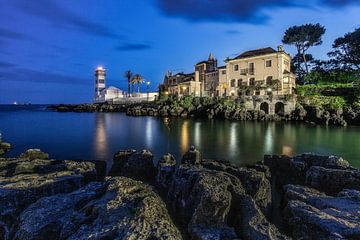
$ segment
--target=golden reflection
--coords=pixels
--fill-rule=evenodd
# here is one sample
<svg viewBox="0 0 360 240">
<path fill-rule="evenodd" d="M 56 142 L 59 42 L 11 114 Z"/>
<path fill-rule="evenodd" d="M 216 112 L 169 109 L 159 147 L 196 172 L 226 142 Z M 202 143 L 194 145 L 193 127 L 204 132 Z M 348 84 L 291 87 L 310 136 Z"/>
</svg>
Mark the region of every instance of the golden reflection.
<svg viewBox="0 0 360 240">
<path fill-rule="evenodd" d="M 182 124 L 181 128 L 180 139 L 180 150 L 181 154 L 184 154 L 189 148 L 189 126 L 188 128 L 189 123 L 188 120 L 185 120 Z"/>
<path fill-rule="evenodd" d="M 291 146 L 287 146 L 285 144 L 282 148 L 282 155 L 292 156 L 294 155 L 294 151 L 292 147 Z"/>
<path fill-rule="evenodd" d="M 107 136 L 106 131 L 106 123 L 105 114 L 96 114 L 95 117 L 95 129 L 94 146 L 95 156 L 99 159 L 105 159 L 108 148 Z"/>
</svg>

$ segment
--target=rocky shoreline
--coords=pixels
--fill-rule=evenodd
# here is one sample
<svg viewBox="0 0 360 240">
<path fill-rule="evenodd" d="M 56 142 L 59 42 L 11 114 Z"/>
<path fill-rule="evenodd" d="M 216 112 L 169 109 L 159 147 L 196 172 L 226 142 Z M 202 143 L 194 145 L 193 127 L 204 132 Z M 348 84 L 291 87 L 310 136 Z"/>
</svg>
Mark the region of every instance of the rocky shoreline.
<svg viewBox="0 0 360 240">
<path fill-rule="evenodd" d="M 354 109 L 350 107 L 343 109 L 330 109 L 326 110 L 316 106 L 303 105 L 298 104 L 294 111 L 288 114 L 280 115 L 275 114 L 273 115 L 267 114 L 261 110 L 245 110 L 238 105 L 229 106 L 225 104 L 220 103 L 209 105 L 199 101 L 188 107 L 178 106 L 174 106 L 167 104 L 145 103 L 123 105 L 101 104 L 58 105 L 53 105 L 48 107 L 48 109 L 60 112 L 124 112 L 130 116 L 143 116 L 166 117 L 181 117 L 186 118 L 193 117 L 215 119 L 224 119 L 238 121 L 285 121 L 304 122 L 313 124 L 342 126 L 353 125 L 360 126 L 360 109 Z"/>
<path fill-rule="evenodd" d="M 89 161 L 51 160 L 47 154 L 35 149 L 29 150 L 17 158 L 0 158 L 0 239 L 163 239 L 324 239 L 360 239 L 360 171 L 350 166 L 348 162 L 340 157 L 305 154 L 293 157 L 283 156 L 264 156 L 264 160 L 255 165 L 246 167 L 238 167 L 222 161 L 203 159 L 199 151 L 192 146 L 179 162 L 170 154 L 163 155 L 154 166 L 154 155 L 149 151 L 122 150 L 115 154 L 110 167 L 105 162 Z"/>
</svg>

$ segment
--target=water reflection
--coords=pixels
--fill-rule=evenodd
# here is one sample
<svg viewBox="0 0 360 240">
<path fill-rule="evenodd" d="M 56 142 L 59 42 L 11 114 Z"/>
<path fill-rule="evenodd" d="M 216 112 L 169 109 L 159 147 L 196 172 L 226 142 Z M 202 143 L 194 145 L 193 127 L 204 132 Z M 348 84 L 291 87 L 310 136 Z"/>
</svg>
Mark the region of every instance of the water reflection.
<svg viewBox="0 0 360 240">
<path fill-rule="evenodd" d="M 106 119 L 105 119 L 107 115 L 103 114 L 96 114 L 95 121 L 95 131 L 93 141 L 94 139 L 94 145 L 93 143 L 94 149 L 94 154 L 100 158 L 101 159 L 105 159 L 108 151 L 108 146 L 106 130 Z"/>
<path fill-rule="evenodd" d="M 246 122 L 237 122 L 201 119 L 162 118 L 142 117 L 129 117 L 124 114 L 108 113 L 81 114 L 77 113 L 62 113 L 39 111 L 35 112 L 26 111 L 0 112 L 0 131 L 7 137 L 7 141 L 15 143 L 10 156 L 17 156 L 29 148 L 40 148 L 49 153 L 52 157 L 60 159 L 70 159 L 109 160 L 117 150 L 131 148 L 139 150 L 149 147 L 155 156 L 154 161 L 158 160 L 165 153 L 170 152 L 179 160 L 192 143 L 200 149 L 204 157 L 208 158 L 228 160 L 237 165 L 241 165 L 254 163 L 262 159 L 264 154 L 281 154 L 292 155 L 305 152 L 316 152 L 322 154 L 334 154 L 342 156 L 355 166 L 360 167 L 360 127 L 339 128 L 335 127 L 327 127 L 288 123 Z"/>
<path fill-rule="evenodd" d="M 186 120 L 182 123 L 181 127 L 180 140 L 180 150 L 181 154 L 184 154 L 189 148 L 189 122 L 190 121 Z"/>
</svg>

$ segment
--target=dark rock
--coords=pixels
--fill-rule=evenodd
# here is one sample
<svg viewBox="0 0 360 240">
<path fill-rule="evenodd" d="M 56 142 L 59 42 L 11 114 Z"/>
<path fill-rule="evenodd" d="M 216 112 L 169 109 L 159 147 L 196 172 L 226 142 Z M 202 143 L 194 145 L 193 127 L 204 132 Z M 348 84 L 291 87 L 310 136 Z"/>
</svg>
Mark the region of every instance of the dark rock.
<svg viewBox="0 0 360 240">
<path fill-rule="evenodd" d="M 174 225 L 167 212 L 165 205 L 157 194 L 152 191 L 152 189 L 143 183 L 122 177 L 107 179 L 106 185 L 99 183 L 92 183 L 78 191 L 67 194 L 62 194 L 42 199 L 29 207 L 21 214 L 19 229 L 16 235 L 18 239 L 137 239 L 141 240 L 154 239 L 182 239 L 178 230 Z"/>
<path fill-rule="evenodd" d="M 307 185 L 325 192 L 332 195 L 336 194 L 346 188 L 351 189 L 355 189 L 360 190 L 360 171 L 358 170 L 330 169 L 322 167 L 312 166 L 308 171 L 306 177 L 306 183 Z"/>
<path fill-rule="evenodd" d="M 153 182 L 155 181 L 156 173 L 156 169 L 153 163 L 153 155 L 150 151 L 146 150 L 139 152 L 135 152 L 131 151 L 121 151 L 115 155 L 114 160 L 114 165 L 116 162 L 115 169 L 110 170 L 110 175 L 115 176 L 123 176 L 132 178 L 132 179 L 144 181 Z"/>
<path fill-rule="evenodd" d="M 31 160 L 25 159 L 1 159 L 0 164 L 0 239 L 11 239 L 15 227 L 17 223 L 17 217 L 24 208 L 43 197 L 59 193 L 65 193 L 73 191 L 90 182 L 98 179 L 97 173 L 95 168 L 95 164 L 87 162 L 62 161 L 38 159 Z"/>
<path fill-rule="evenodd" d="M 232 221 L 230 214 L 236 215 L 236 213 L 229 213 L 236 205 L 239 195 L 245 193 L 239 180 L 233 176 L 227 173 L 209 170 L 203 168 L 199 166 L 189 166 L 181 165 L 176 171 L 174 178 L 168 193 L 168 200 L 173 209 L 177 214 L 181 222 L 189 223 L 188 228 L 190 234 L 193 239 L 236 239 L 237 237 L 235 230 L 230 223 Z"/>
<path fill-rule="evenodd" d="M 293 157 L 273 155 L 274 156 L 266 155 L 264 157 L 264 164 L 270 167 L 272 175 L 276 180 L 277 185 L 281 187 L 282 186 L 288 184 L 297 184 L 304 185 L 306 180 L 307 172 L 312 166 L 319 166 L 327 168 L 340 169 L 346 169 L 349 167 L 349 163 L 341 157 L 333 156 L 325 156 L 309 153 L 304 154 Z"/>
<path fill-rule="evenodd" d="M 158 184 L 162 187 L 166 189 L 167 189 L 172 181 L 176 166 L 176 161 L 174 157 L 169 153 L 167 154 L 165 154 L 159 161 L 157 167 L 157 175 L 156 179 Z"/>
<path fill-rule="evenodd" d="M 245 192 L 253 198 L 258 205 L 266 216 L 268 214 L 271 207 L 271 187 L 270 182 L 266 174 L 270 174 L 268 169 L 265 165 L 260 169 L 263 171 L 258 171 L 254 169 L 242 167 L 235 167 L 230 164 L 225 162 L 213 161 L 208 160 L 204 161 L 202 165 L 206 168 L 219 171 L 225 172 L 230 174 L 234 176 L 240 180 L 244 188 Z M 265 171 L 266 173 L 262 172 Z"/>
<path fill-rule="evenodd" d="M 360 217 L 359 213 L 360 209 L 360 192 L 355 190 L 345 190 L 339 193 L 337 197 L 326 196 L 325 194 L 310 188 L 298 186 L 289 185 L 285 187 L 286 199 L 288 202 L 285 212 L 286 219 L 292 230 L 294 239 L 360 239 Z"/>
<path fill-rule="evenodd" d="M 136 150 L 130 149 L 132 150 L 121 150 L 116 153 L 113 158 L 113 162 L 110 170 L 109 173 L 110 176 L 117 176 L 121 175 L 121 172 L 124 166 L 127 162 L 130 157 L 131 156 L 136 153 Z"/>
<path fill-rule="evenodd" d="M 182 159 L 181 164 L 192 164 L 190 165 L 201 164 L 202 162 L 202 156 L 199 150 L 195 149 L 195 147 L 193 146 L 191 146 L 188 152 L 185 153 Z"/>
</svg>

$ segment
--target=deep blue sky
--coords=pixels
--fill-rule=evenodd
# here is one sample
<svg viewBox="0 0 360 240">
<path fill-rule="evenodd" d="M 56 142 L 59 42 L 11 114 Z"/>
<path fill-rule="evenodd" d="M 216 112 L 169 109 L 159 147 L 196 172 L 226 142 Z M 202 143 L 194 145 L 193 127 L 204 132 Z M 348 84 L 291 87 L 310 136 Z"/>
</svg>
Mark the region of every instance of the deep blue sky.
<svg viewBox="0 0 360 240">
<path fill-rule="evenodd" d="M 207 58 L 210 51 L 222 62 L 225 58 L 246 50 L 270 46 L 275 48 L 281 41 L 283 33 L 289 26 L 307 23 L 321 23 L 327 30 L 323 45 L 310 50 L 316 58 L 326 58 L 326 53 L 331 50 L 331 45 L 334 39 L 360 26 L 360 0 L 199 0 L 40 0 L 0 0 L 0 103 L 24 102 L 29 101 L 33 103 L 72 103 L 91 102 L 93 95 L 93 72 L 95 67 L 100 64 L 106 67 L 108 73 L 107 84 L 126 89 L 126 82 L 122 73 L 128 69 L 141 74 L 150 82 L 154 91 L 167 70 L 191 72 L 195 62 Z M 285 46 L 286 50 L 293 54 L 295 50 L 290 46 Z"/>
</svg>

